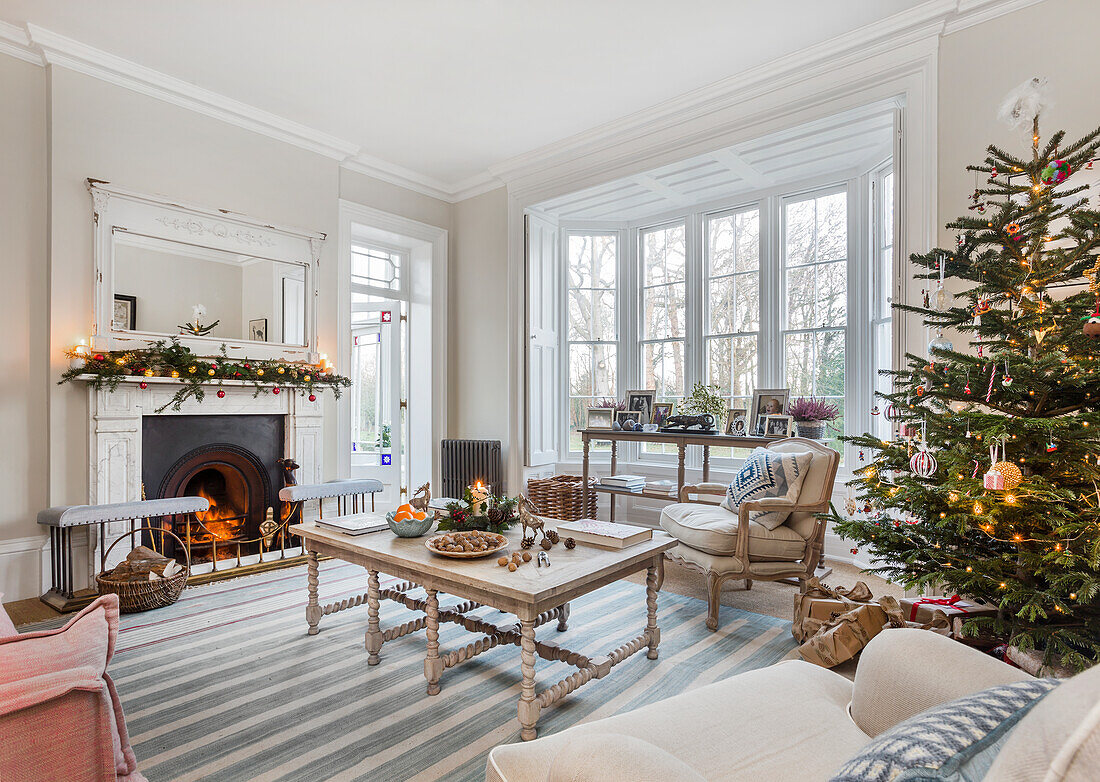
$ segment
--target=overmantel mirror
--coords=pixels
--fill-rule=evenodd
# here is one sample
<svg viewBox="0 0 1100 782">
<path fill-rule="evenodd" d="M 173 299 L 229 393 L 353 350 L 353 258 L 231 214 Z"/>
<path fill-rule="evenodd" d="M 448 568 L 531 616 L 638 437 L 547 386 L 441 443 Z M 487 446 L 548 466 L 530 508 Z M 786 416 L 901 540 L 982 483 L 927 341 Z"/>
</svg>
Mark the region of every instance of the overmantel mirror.
<svg viewBox="0 0 1100 782">
<path fill-rule="evenodd" d="M 316 268 L 325 234 L 283 227 L 227 211 L 193 206 L 128 191 L 91 178 L 86 182 L 93 199 L 95 286 L 93 345 L 98 349 L 122 350 L 174 337 L 199 355 L 216 355 L 223 343 L 229 356 L 316 362 Z"/>
</svg>

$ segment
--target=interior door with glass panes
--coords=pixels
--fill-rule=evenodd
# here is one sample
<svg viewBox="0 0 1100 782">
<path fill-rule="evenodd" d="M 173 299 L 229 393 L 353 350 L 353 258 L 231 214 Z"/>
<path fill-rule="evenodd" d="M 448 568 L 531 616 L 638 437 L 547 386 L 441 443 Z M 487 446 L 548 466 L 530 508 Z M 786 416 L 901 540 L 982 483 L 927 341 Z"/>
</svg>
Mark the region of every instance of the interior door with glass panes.
<svg viewBox="0 0 1100 782">
<path fill-rule="evenodd" d="M 377 478 L 383 485 L 383 491 L 376 498 L 378 510 L 396 507 L 406 489 L 407 361 L 406 355 L 408 314 L 400 273 L 403 259 L 400 254 L 378 249 L 353 247 L 351 313 L 351 367 L 352 389 L 351 478 Z"/>
</svg>

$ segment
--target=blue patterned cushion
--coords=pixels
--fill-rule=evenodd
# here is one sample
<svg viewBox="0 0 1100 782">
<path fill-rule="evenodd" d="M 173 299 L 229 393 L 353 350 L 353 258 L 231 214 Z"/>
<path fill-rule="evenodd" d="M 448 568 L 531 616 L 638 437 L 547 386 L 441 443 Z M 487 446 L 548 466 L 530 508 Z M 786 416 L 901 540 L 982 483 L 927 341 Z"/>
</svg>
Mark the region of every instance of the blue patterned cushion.
<svg viewBox="0 0 1100 782">
<path fill-rule="evenodd" d="M 829 782 L 905 782 L 924 781 L 977 782 L 983 779 L 1006 736 L 1028 710 L 1059 683 L 1054 679 L 1033 679 L 990 688 L 928 710 L 898 724 L 869 743 L 832 778 Z"/>
<path fill-rule="evenodd" d="M 813 457 L 812 452 L 780 452 L 758 447 L 746 460 L 727 490 L 723 506 L 735 514 L 741 502 L 768 498 L 783 498 L 795 503 Z M 753 511 L 748 519 L 772 530 L 783 524 L 790 512 L 776 511 Z"/>
</svg>

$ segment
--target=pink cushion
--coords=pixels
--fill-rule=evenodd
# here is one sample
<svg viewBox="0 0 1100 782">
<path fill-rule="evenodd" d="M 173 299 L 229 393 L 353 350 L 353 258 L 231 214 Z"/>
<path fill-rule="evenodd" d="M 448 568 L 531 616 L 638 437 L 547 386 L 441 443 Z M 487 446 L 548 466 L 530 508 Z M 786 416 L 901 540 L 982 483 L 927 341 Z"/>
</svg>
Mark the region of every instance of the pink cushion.
<svg viewBox="0 0 1100 782">
<path fill-rule="evenodd" d="M 109 701 L 109 708 L 102 709 L 99 724 L 58 727 L 62 730 L 83 730 L 89 735 L 109 735 L 112 741 L 115 770 L 119 778 L 142 779 L 136 772 L 136 760 L 129 742 L 122 710 L 114 685 L 106 671 L 114 652 L 119 616 L 117 595 L 105 595 L 98 598 L 59 629 L 0 637 L 0 688 L 9 683 L 75 669 L 90 673 L 93 680 L 101 681 L 103 697 Z M 0 712 L 6 710 L 0 704 Z"/>
<path fill-rule="evenodd" d="M 3 599 L 3 593 L 0 593 L 0 639 L 18 634 L 9 615 L 2 607 Z"/>
</svg>

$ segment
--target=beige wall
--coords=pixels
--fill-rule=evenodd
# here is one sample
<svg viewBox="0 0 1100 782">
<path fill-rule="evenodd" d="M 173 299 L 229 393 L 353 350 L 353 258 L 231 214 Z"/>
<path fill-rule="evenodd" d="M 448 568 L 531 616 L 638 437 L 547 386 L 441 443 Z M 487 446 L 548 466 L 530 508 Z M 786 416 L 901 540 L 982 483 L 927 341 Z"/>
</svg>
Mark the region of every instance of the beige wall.
<svg viewBox="0 0 1100 782">
<path fill-rule="evenodd" d="M 5 108 L 0 114 L 0 213 L 5 218 L 0 243 L 5 285 L 0 286 L 0 316 L 6 347 L 0 354 L 0 437 L 5 445 L 0 471 L 0 588 L 8 600 L 30 597 L 40 591 L 41 534 L 34 515 L 47 505 L 84 503 L 88 498 L 87 388 L 79 384 L 55 385 L 67 365 L 63 351 L 91 331 L 92 251 L 91 200 L 83 181 L 90 176 L 136 190 L 328 233 L 319 265 L 319 350 L 335 355 L 337 331 L 337 286 L 336 273 L 338 202 L 342 198 L 450 229 L 451 204 L 340 169 L 336 161 L 63 68 L 42 68 L 0 55 L 0 88 Z M 336 478 L 335 405 L 326 393 L 325 475 Z"/>
<path fill-rule="evenodd" d="M 995 144 L 1008 151 L 1026 155 L 1030 148 L 1030 133 L 1014 131 L 996 119 L 1000 104 L 1009 90 L 1033 76 L 1044 76 L 1050 81 L 1054 103 L 1042 121 L 1040 132 L 1044 137 L 1059 129 L 1066 129 L 1068 138 L 1078 138 L 1100 125 L 1100 106 L 1095 85 L 1100 68 L 1100 49 L 1097 45 L 1097 5 L 1095 0 L 1050 0 L 942 38 L 939 62 L 939 126 L 938 205 L 941 247 L 953 247 L 955 234 L 943 228 L 943 224 L 967 212 L 968 198 L 975 188 L 974 173 L 965 171 L 965 165 L 983 162 L 987 145 Z"/>
<path fill-rule="evenodd" d="M 0 56 L 0 92 L 3 108 L 0 112 L 0 264 L 3 283 L 0 287 L 0 331 L 3 335 L 3 346 L 0 350 L 0 529 L 0 554 L 11 554 L 0 559 L 0 592 L 12 590 L 12 585 L 37 576 L 40 543 L 35 514 L 47 503 L 46 388 L 49 384 L 47 330 L 48 322 L 46 228 L 46 151 L 47 83 L 43 69 L 10 57 Z M 9 594 L 7 599 L 26 596 Z"/>
<path fill-rule="evenodd" d="M 455 204 L 452 250 L 455 261 L 451 266 L 449 283 L 450 295 L 449 352 L 452 381 L 449 402 L 449 428 L 452 437 L 502 440 L 505 459 L 509 458 L 509 412 L 508 353 L 510 341 L 524 338 L 523 334 L 509 334 L 507 322 L 508 274 L 507 263 L 507 190 L 500 188 Z"/>
</svg>

